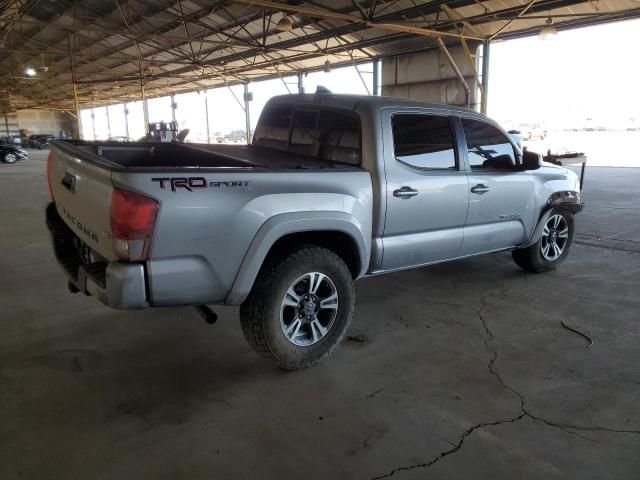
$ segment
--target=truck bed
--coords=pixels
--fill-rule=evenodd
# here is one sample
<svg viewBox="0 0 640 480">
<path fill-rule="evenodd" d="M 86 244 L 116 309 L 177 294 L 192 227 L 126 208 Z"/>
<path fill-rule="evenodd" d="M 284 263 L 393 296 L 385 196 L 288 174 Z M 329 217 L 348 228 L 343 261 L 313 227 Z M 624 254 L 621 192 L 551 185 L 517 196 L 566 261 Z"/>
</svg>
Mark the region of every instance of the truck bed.
<svg viewBox="0 0 640 480">
<path fill-rule="evenodd" d="M 140 308 L 147 305 L 209 304 L 227 301 L 234 305 L 242 303 L 267 252 L 263 247 L 294 228 L 303 233 L 311 228 L 341 231 L 358 239 L 359 276 L 368 265 L 373 207 L 371 177 L 368 171 L 357 167 L 320 161 L 299 155 L 253 146 L 202 145 L 184 144 L 54 141 L 51 146 L 47 175 L 53 204 L 47 209 L 47 222 L 57 242 L 65 244 L 55 252 L 68 276 L 79 291 L 97 296 L 105 303 L 120 308 Z M 245 272 L 248 280 L 235 284 L 240 272 Z M 242 270 L 244 258 L 252 260 Z"/>
<path fill-rule="evenodd" d="M 51 144 L 74 157 L 81 151 L 83 158 L 101 164 L 111 170 L 142 171 L 168 171 L 186 169 L 289 169 L 356 168 L 352 166 L 315 159 L 310 157 L 253 145 L 186 144 L 181 143 L 111 142 L 72 140 L 57 140 Z"/>
</svg>

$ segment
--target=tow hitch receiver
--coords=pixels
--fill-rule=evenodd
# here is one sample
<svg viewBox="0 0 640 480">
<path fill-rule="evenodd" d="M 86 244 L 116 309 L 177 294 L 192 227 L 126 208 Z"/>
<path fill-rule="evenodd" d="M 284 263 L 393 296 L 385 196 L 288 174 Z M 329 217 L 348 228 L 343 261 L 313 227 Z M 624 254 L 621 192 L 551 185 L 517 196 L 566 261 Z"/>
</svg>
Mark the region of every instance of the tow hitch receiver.
<svg viewBox="0 0 640 480">
<path fill-rule="evenodd" d="M 212 309 L 205 305 L 197 305 L 193 307 L 203 319 L 209 324 L 214 324 L 217 320 L 217 315 Z"/>
</svg>

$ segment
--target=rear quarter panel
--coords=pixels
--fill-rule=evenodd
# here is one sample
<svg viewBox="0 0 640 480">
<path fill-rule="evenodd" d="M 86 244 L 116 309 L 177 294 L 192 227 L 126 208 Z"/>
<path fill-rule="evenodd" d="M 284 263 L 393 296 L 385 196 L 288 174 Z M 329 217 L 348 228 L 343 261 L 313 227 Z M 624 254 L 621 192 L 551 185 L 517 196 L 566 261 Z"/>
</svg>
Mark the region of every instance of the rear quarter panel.
<svg viewBox="0 0 640 480">
<path fill-rule="evenodd" d="M 341 218 L 346 214 L 361 233 L 366 248 L 370 250 L 372 204 L 371 178 L 368 172 L 356 169 L 342 170 L 320 170 L 280 171 L 229 171 L 224 173 L 195 171 L 188 176 L 204 177 L 208 188 L 189 190 L 183 188 L 171 189 L 168 184 L 163 188 L 152 178 L 173 176 L 157 174 L 113 172 L 113 184 L 139 191 L 157 199 L 161 203 L 147 264 L 151 302 L 155 306 L 194 303 L 222 303 L 229 293 L 243 263 L 253 259 L 244 257 L 261 227 L 269 220 L 279 215 L 301 212 L 327 212 Z"/>
</svg>

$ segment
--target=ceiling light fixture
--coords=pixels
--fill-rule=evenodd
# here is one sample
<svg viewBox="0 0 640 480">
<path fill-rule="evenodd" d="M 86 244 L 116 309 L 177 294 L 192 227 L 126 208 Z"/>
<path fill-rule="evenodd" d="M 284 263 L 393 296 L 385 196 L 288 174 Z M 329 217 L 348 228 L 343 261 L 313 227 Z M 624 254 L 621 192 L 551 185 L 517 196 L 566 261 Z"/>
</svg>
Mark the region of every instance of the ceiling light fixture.
<svg viewBox="0 0 640 480">
<path fill-rule="evenodd" d="M 34 68 L 30 67 L 28 67 L 24 72 L 26 76 L 32 77 L 36 75 L 36 71 Z"/>
<path fill-rule="evenodd" d="M 539 38 L 543 40 L 548 40 L 554 38 L 557 34 L 557 30 L 555 26 L 553 26 L 553 20 L 549 17 L 546 22 L 546 25 L 540 30 L 539 34 Z"/>
<path fill-rule="evenodd" d="M 287 32 L 291 32 L 293 29 L 293 23 L 292 19 L 288 15 L 284 14 L 282 18 L 277 22 L 276 27 L 278 30 Z"/>
</svg>

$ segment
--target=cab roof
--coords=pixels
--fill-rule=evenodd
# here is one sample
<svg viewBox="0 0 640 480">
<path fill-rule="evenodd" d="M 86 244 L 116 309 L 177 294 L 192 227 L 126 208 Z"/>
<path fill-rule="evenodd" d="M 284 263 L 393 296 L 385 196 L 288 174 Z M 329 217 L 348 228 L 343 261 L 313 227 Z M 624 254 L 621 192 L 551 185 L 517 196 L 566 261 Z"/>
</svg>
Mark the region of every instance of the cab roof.
<svg viewBox="0 0 640 480">
<path fill-rule="evenodd" d="M 411 99 L 381 96 L 346 94 L 320 93 L 312 94 L 292 94 L 275 96 L 270 99 L 267 105 L 290 104 L 316 104 L 350 110 L 354 110 L 360 105 L 365 105 L 369 108 L 380 109 L 387 107 L 407 107 L 431 109 L 439 110 L 457 114 L 472 115 L 483 115 L 471 109 L 438 103 L 423 102 Z"/>
</svg>

